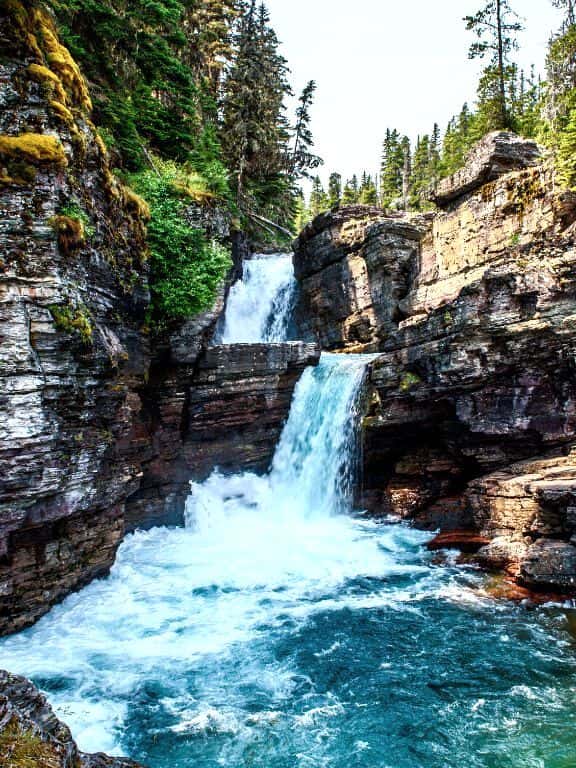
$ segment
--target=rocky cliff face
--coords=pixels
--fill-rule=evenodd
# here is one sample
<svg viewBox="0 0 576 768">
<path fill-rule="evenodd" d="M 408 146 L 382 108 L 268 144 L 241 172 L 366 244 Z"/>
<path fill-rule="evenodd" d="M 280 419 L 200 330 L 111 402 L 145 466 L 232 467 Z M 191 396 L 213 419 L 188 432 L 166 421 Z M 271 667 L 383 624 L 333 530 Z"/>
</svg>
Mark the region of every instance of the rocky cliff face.
<svg viewBox="0 0 576 768">
<path fill-rule="evenodd" d="M 359 206 L 321 215 L 305 228 L 295 245 L 295 271 L 300 287 L 297 315 L 298 323 L 304 334 L 319 341 L 324 349 L 353 351 L 376 350 L 387 334 L 396 327 L 400 318 L 399 301 L 406 293 L 413 277 L 420 242 L 427 229 L 426 217 L 415 217 L 411 219 L 386 217 L 382 209 Z"/>
<path fill-rule="evenodd" d="M 268 469 L 289 410 L 294 389 L 305 367 L 318 363 L 319 349 L 315 344 L 287 343 L 289 344 L 220 346 L 208 348 L 192 365 L 188 355 L 171 367 L 171 373 L 148 385 L 139 431 L 144 450 L 143 477 L 140 488 L 127 502 L 127 525 L 131 528 L 163 523 L 177 524 L 183 522 L 184 504 L 190 490 L 190 480 L 202 481 L 216 468 L 223 472 L 264 471 Z"/>
<path fill-rule="evenodd" d="M 501 134 L 488 137 L 475 151 L 466 170 L 442 186 L 436 198 L 445 207 L 428 221 L 406 217 L 403 226 L 411 228 L 410 250 L 403 241 L 375 247 L 370 268 L 359 278 L 347 274 L 347 296 L 370 295 L 373 305 L 369 345 L 382 353 L 371 366 L 369 408 L 364 424 L 364 504 L 374 511 L 410 518 L 427 527 L 479 532 L 478 545 L 491 541 L 478 555 L 485 564 L 508 568 L 528 587 L 574 591 L 576 583 L 573 510 L 576 487 L 572 450 L 576 435 L 576 397 L 573 350 L 576 337 L 576 251 L 573 233 L 576 207 L 573 195 L 556 190 L 548 170 L 535 164 L 534 144 L 521 145 L 517 137 Z M 315 270 L 315 288 L 311 291 L 306 265 L 343 263 L 349 256 L 340 252 L 347 231 L 361 230 L 354 253 L 366 253 L 382 231 L 398 232 L 398 219 L 371 221 L 371 212 L 342 211 L 316 223 L 298 242 L 296 258 L 306 300 L 319 306 L 339 287 L 326 266 Z M 335 318 L 324 313 L 317 319 L 323 339 L 337 338 L 339 346 L 351 346 L 341 329 L 357 315 L 351 302 L 348 315 Z"/>
<path fill-rule="evenodd" d="M 29 681 L 21 677 L 0 671 L 0 763 L 7 768 L 29 768 L 33 766 L 40 768 L 143 768 L 138 764 L 125 758 L 111 758 L 101 754 L 89 755 L 79 751 L 68 728 L 58 720 L 47 701 Z"/>
<path fill-rule="evenodd" d="M 126 528 L 181 521 L 190 480 L 202 478 L 214 468 L 265 467 L 288 409 L 295 380 L 315 352 L 299 346 L 276 350 L 204 354 L 224 305 L 225 285 L 211 311 L 188 321 L 164 338 L 151 341 L 144 325 L 149 300 L 147 287 L 146 204 L 112 175 L 105 148 L 90 118 L 89 90 L 69 52 L 60 44 L 53 21 L 40 4 L 10 0 L 0 5 L 0 446 L 0 634 L 16 631 L 32 623 L 72 591 L 109 571 Z M 213 208 L 188 207 L 187 218 L 219 240 L 229 236 L 229 217 Z M 232 435 L 230 451 L 224 444 L 224 431 L 213 422 L 218 417 L 252 443 L 242 452 Z M 239 235 L 234 242 L 235 265 L 230 280 L 238 274 L 247 245 Z"/>
<path fill-rule="evenodd" d="M 21 628 L 46 611 L 59 598 L 109 569 L 123 532 L 123 500 L 138 484 L 139 462 L 126 438 L 141 404 L 135 389 L 144 377 L 148 357 L 146 340 L 139 330 L 147 303 L 144 228 L 146 205 L 111 175 L 104 148 L 89 119 L 90 102 L 86 86 L 66 49 L 60 45 L 51 18 L 41 10 L 15 2 L 3 4 L 0 19 L 0 74 L 2 106 L 0 113 L 0 463 L 0 632 Z"/>
</svg>

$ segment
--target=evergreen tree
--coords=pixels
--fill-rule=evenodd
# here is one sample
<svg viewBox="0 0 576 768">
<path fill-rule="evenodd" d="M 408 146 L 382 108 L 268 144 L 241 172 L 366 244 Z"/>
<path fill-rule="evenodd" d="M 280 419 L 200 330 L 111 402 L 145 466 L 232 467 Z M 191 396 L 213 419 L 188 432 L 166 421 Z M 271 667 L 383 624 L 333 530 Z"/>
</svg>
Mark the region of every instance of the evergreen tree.
<svg viewBox="0 0 576 768">
<path fill-rule="evenodd" d="M 401 142 L 401 152 L 403 161 L 402 170 L 402 210 L 408 210 L 410 192 L 412 168 L 411 144 L 408 137 L 404 136 Z"/>
<path fill-rule="evenodd" d="M 474 129 L 475 117 L 471 112 L 467 104 L 464 104 L 458 117 L 453 118 L 448 125 L 443 139 L 442 150 L 440 165 L 440 177 L 449 176 L 463 166 L 468 151 L 474 142 Z"/>
<path fill-rule="evenodd" d="M 383 208 L 389 207 L 395 201 L 402 197 L 403 191 L 403 178 L 405 167 L 405 159 L 403 146 L 403 142 L 397 130 L 387 129 L 383 145 L 381 165 L 381 196 Z"/>
<path fill-rule="evenodd" d="M 423 206 L 428 189 L 431 183 L 431 140 L 427 134 L 422 137 L 418 137 L 414 153 L 410 186 L 409 206 L 413 209 L 420 210 Z"/>
<path fill-rule="evenodd" d="M 331 209 L 340 205 L 342 198 L 342 176 L 338 173 L 332 173 L 329 178 L 328 193 L 328 204 Z"/>
<path fill-rule="evenodd" d="M 296 122 L 293 131 L 293 144 L 288 163 L 288 171 L 291 177 L 295 179 L 309 176 L 309 171 L 319 167 L 322 163 L 321 158 L 311 152 L 314 142 L 310 126 L 310 109 L 313 102 L 316 85 L 315 81 L 310 81 L 302 91 L 296 112 Z"/>
<path fill-rule="evenodd" d="M 570 188 L 576 188 L 576 23 L 569 23 L 574 14 L 574 4 L 562 3 L 567 13 L 562 29 L 551 41 L 547 61 L 547 86 L 545 110 L 546 130 L 541 132 L 544 139 L 554 152 L 560 181 Z"/>
<path fill-rule="evenodd" d="M 327 211 L 329 208 L 329 202 L 323 186 L 320 177 L 316 176 L 313 180 L 309 204 L 310 217 L 313 219 L 320 214 Z"/>
<path fill-rule="evenodd" d="M 269 25 L 268 13 L 263 3 L 257 8 L 255 0 L 251 0 L 250 6 L 240 21 L 235 39 L 235 59 L 227 74 L 224 89 L 222 139 L 225 158 L 232 173 L 234 190 L 240 211 L 250 214 L 257 210 L 288 220 L 292 214 L 285 208 L 289 196 L 290 181 L 285 173 L 285 159 L 288 153 L 289 132 L 284 109 L 284 97 L 290 93 L 287 77 L 287 67 L 284 58 L 279 54 L 277 37 Z"/>
<path fill-rule="evenodd" d="M 373 206 L 378 205 L 378 192 L 372 176 L 364 172 L 363 174 L 359 192 L 359 203 L 363 205 L 369 205 Z"/>
<path fill-rule="evenodd" d="M 359 186 L 357 176 L 353 174 L 353 177 L 349 180 L 345 184 L 342 196 L 342 205 L 345 206 L 357 205 L 359 201 Z"/>
<path fill-rule="evenodd" d="M 489 129 L 506 129 L 512 127 L 508 96 L 510 72 L 510 52 L 517 48 L 515 34 L 522 30 L 522 26 L 510 5 L 509 0 L 489 0 L 486 5 L 474 15 L 465 17 L 467 30 L 474 32 L 479 39 L 471 45 L 469 52 L 470 59 L 490 57 L 490 62 L 483 76 L 482 88 L 493 112 L 490 116 L 492 122 Z"/>
</svg>

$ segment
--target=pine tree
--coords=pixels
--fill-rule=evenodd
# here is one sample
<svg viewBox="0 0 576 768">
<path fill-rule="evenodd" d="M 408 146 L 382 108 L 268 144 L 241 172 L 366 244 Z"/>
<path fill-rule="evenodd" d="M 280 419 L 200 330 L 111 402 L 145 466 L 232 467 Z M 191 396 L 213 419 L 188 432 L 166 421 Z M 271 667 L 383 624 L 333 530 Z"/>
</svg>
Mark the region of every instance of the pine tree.
<svg viewBox="0 0 576 768">
<path fill-rule="evenodd" d="M 331 209 L 340 205 L 342 198 L 342 178 L 340 174 L 335 172 L 330 175 L 328 189 L 328 204 Z"/>
<path fill-rule="evenodd" d="M 321 181 L 320 177 L 316 176 L 313 180 L 309 204 L 310 217 L 313 219 L 320 214 L 327 211 L 329 208 L 329 202 Z"/>
<path fill-rule="evenodd" d="M 359 203 L 363 205 L 369 205 L 373 206 L 378 205 L 378 196 L 377 189 L 372 176 L 364 172 L 363 174 L 359 192 Z"/>
<path fill-rule="evenodd" d="M 311 152 L 314 145 L 313 136 L 310 127 L 311 118 L 309 113 L 313 102 L 316 85 L 315 81 L 310 81 L 303 89 L 296 112 L 296 121 L 293 131 L 293 145 L 288 162 L 288 172 L 293 179 L 298 179 L 304 177 L 309 177 L 309 171 L 318 168 L 323 162 L 321 158 Z"/>
<path fill-rule="evenodd" d="M 278 52 L 278 40 L 270 26 L 267 10 L 262 3 L 257 9 L 255 0 L 251 0 L 250 6 L 240 21 L 235 38 L 235 59 L 227 74 L 224 88 L 222 138 L 224 153 L 233 177 L 233 185 L 239 210 L 250 213 L 255 209 L 279 216 L 285 220 L 290 217 L 290 181 L 286 175 L 286 157 L 288 153 L 289 131 L 284 108 L 284 97 L 290 93 L 285 59 Z"/>
<path fill-rule="evenodd" d="M 418 137 L 414 153 L 410 186 L 409 204 L 411 209 L 421 210 L 424 204 L 428 188 L 431 182 L 431 140 L 427 134 L 422 137 Z"/>
<path fill-rule="evenodd" d="M 353 174 L 353 177 L 346 182 L 342 195 L 342 206 L 350 206 L 358 204 L 359 200 L 359 188 L 357 176 Z"/>
<path fill-rule="evenodd" d="M 401 198 L 403 194 L 403 176 L 405 168 L 405 159 L 403 147 L 403 142 L 397 130 L 387 129 L 383 145 L 381 165 L 381 196 L 383 208 L 390 207 L 391 204 Z"/>
<path fill-rule="evenodd" d="M 470 59 L 490 57 L 490 62 L 484 73 L 482 87 L 488 102 L 493 103 L 490 129 L 503 129 L 512 128 L 508 94 L 510 71 L 510 55 L 512 50 L 517 49 L 515 34 L 522 30 L 522 26 L 510 5 L 509 0 L 489 0 L 485 6 L 474 15 L 465 17 L 467 30 L 474 32 L 479 39 L 470 46 L 469 55 Z"/>
</svg>

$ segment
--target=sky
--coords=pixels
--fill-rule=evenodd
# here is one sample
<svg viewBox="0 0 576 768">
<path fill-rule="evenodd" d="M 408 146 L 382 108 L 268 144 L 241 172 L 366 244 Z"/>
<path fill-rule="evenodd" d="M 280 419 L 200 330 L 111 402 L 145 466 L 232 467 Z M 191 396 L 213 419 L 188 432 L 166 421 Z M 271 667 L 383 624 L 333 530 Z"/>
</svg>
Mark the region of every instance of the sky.
<svg viewBox="0 0 576 768">
<path fill-rule="evenodd" d="M 320 175 L 325 179 L 334 169 L 346 178 L 363 170 L 374 173 L 378 170 L 382 141 L 387 127 L 395 128 L 415 139 L 418 134 L 429 133 L 435 121 L 443 128 L 465 101 L 473 104 L 480 62 L 467 60 L 467 52 L 473 38 L 461 18 L 477 11 L 485 0 L 329 0 L 267 0 L 272 23 L 282 43 L 282 52 L 289 62 L 292 88 L 299 93 L 309 79 L 316 80 L 318 88 L 312 113 L 316 150 L 326 161 Z M 512 5 L 523 19 L 526 28 L 519 38 L 521 49 L 516 56 L 520 66 L 529 69 L 532 63 L 543 73 L 548 38 L 560 23 L 559 13 L 548 0 L 512 0 Z"/>
</svg>

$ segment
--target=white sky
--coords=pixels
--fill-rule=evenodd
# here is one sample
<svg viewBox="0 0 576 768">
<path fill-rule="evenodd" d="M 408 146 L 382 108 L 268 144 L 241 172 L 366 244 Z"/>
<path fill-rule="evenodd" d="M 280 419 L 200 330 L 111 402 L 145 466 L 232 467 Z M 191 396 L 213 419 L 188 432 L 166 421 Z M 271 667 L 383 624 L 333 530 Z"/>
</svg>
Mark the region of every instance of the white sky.
<svg viewBox="0 0 576 768">
<path fill-rule="evenodd" d="M 308 80 L 315 79 L 318 85 L 312 125 L 318 153 L 326 160 L 321 175 L 326 179 L 330 171 L 337 170 L 346 178 L 359 171 L 377 172 L 385 127 L 395 127 L 414 138 L 420 133 L 430 132 L 435 120 L 443 129 L 451 116 L 459 111 L 464 101 L 473 102 L 480 63 L 466 58 L 472 37 L 461 18 L 481 8 L 485 0 L 266 0 L 273 26 L 283 44 L 282 51 L 292 70 L 291 80 L 294 90 L 299 92 Z M 532 62 L 543 72 L 548 37 L 559 26 L 560 16 L 548 0 L 512 0 L 512 5 L 524 19 L 526 28 L 520 38 L 521 50 L 517 55 L 519 64 L 528 70 Z"/>
</svg>

